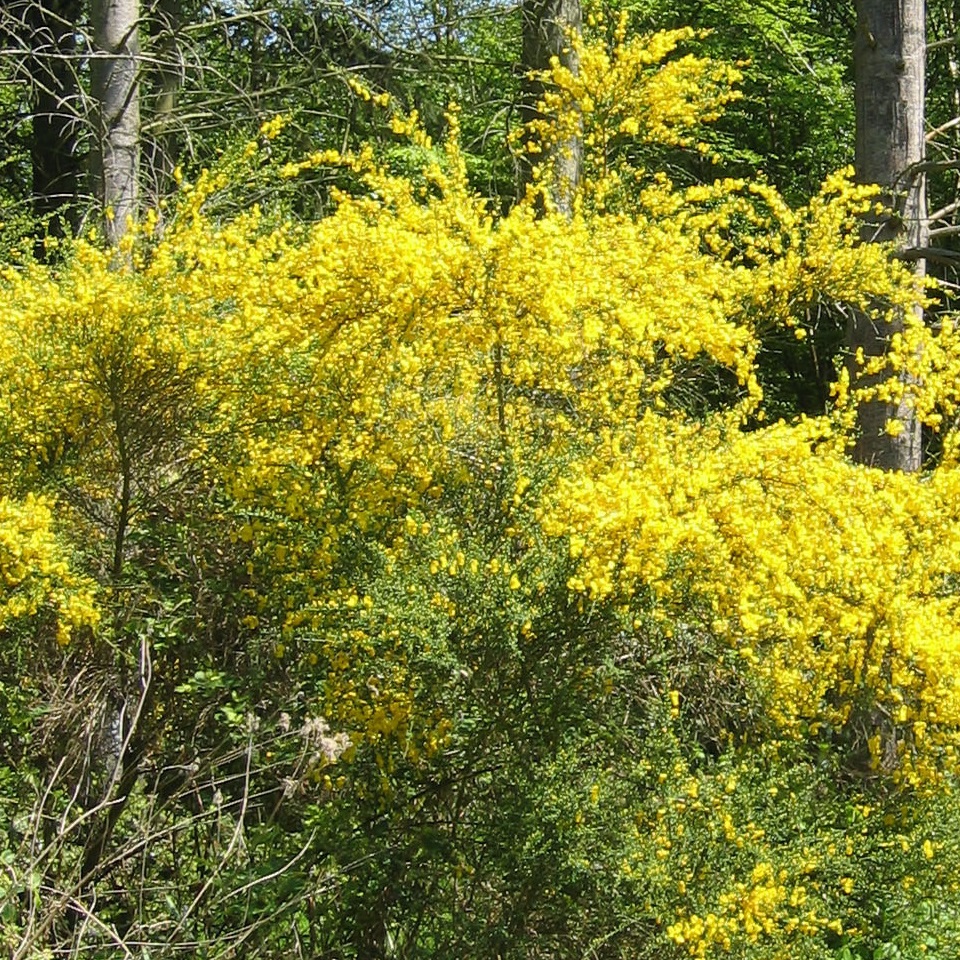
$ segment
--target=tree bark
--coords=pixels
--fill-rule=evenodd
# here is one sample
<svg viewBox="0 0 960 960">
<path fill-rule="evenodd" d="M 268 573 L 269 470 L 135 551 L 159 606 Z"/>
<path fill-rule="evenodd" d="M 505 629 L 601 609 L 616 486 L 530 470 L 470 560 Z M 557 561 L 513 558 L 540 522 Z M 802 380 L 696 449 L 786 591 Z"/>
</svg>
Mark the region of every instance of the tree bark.
<svg viewBox="0 0 960 960">
<path fill-rule="evenodd" d="M 93 29 L 92 93 L 95 105 L 96 157 L 94 172 L 96 188 L 104 210 L 105 233 L 110 243 L 116 244 L 126 231 L 128 222 L 136 218 L 139 200 L 140 130 L 138 62 L 140 53 L 138 34 L 139 0 L 93 0 L 91 8 Z"/>
<path fill-rule="evenodd" d="M 521 116 L 525 124 L 542 117 L 537 108 L 545 89 L 543 81 L 531 75 L 547 70 L 553 57 L 574 74 L 578 73 L 579 59 L 570 42 L 570 33 L 579 33 L 582 23 L 580 0 L 524 0 L 522 7 L 523 28 L 522 47 L 522 65 L 526 74 L 523 87 Z M 525 157 L 522 162 L 520 184 L 522 192 L 532 182 L 534 170 L 539 163 L 550 179 L 545 185 L 556 210 L 571 217 L 582 166 L 582 137 L 575 135 L 559 142 L 541 145 L 543 152 L 533 158 Z"/>
<path fill-rule="evenodd" d="M 17 0 L 8 6 L 4 25 L 18 48 L 24 51 L 23 75 L 30 88 L 30 116 L 32 129 L 30 142 L 32 206 L 38 229 L 37 256 L 44 258 L 44 235 L 63 236 L 67 226 L 76 228 L 76 204 L 79 190 L 81 163 L 78 151 L 80 84 L 78 73 L 78 26 L 82 10 L 81 0 Z"/>
<path fill-rule="evenodd" d="M 890 213 L 864 222 L 864 240 L 895 243 L 905 250 L 925 248 L 927 227 L 924 175 L 918 170 L 924 158 L 925 0 L 857 0 L 858 23 L 854 50 L 856 118 L 856 174 L 858 182 L 879 184 Z M 858 411 L 859 433 L 853 452 L 855 461 L 889 470 L 916 471 L 921 467 L 921 426 L 907 403 L 862 402 Z M 884 355 L 891 337 L 904 329 L 902 316 L 886 324 L 858 311 L 847 326 L 852 365 L 859 348 L 867 358 Z M 854 385 L 869 386 L 871 382 L 851 369 Z M 898 435 L 886 428 L 894 418 L 904 427 Z M 923 260 L 917 262 L 918 275 L 924 272 Z"/>
</svg>

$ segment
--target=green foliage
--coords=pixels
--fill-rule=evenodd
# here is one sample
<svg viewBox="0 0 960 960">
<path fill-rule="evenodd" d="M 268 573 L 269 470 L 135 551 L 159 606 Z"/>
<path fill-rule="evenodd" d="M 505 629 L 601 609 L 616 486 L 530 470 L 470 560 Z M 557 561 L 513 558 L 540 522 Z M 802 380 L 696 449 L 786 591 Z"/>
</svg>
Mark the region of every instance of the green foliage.
<svg viewBox="0 0 960 960">
<path fill-rule="evenodd" d="M 852 41 L 853 27 L 852 9 L 845 6 L 799 4 L 785 0 L 751 4 L 742 0 L 714 0 L 663 4 L 657 0 L 631 0 L 617 6 L 630 12 L 634 29 L 649 30 L 689 26 L 705 32 L 693 47 L 697 52 L 741 65 L 743 98 L 731 106 L 707 138 L 719 156 L 718 164 L 710 166 L 675 157 L 671 161 L 699 180 L 709 180 L 718 175 L 751 176 L 760 170 L 794 203 L 812 194 L 826 175 L 852 161 L 853 147 Z"/>
<path fill-rule="evenodd" d="M 806 405 L 755 359 L 803 342 L 837 308 L 916 299 L 911 275 L 878 248 L 855 243 L 855 221 L 872 197 L 836 175 L 800 210 L 761 180 L 679 188 L 650 169 L 618 196 L 616 214 L 586 203 L 572 219 L 537 215 L 533 197 L 495 218 L 496 197 L 471 192 L 472 175 L 500 181 L 502 169 L 462 153 L 453 110 L 443 144 L 402 114 L 376 116 L 386 149 L 297 154 L 298 116 L 266 121 L 256 141 L 228 148 L 218 169 L 184 183 L 178 205 L 150 218 L 115 252 L 86 240 L 66 245 L 61 263 L 5 269 L 0 307 L 0 663 L 0 815 L 0 935 L 13 956 L 394 957 L 803 958 L 956 956 L 960 821 L 953 802 L 960 710 L 954 683 L 957 562 L 956 467 L 949 459 L 928 478 L 889 477 L 846 463 L 844 417 L 763 424 Z M 682 120 L 697 97 L 666 82 L 642 43 L 633 48 L 651 102 L 613 101 Z M 298 223 L 300 177 L 318 184 L 326 216 Z M 476 35 L 443 37 L 445 49 L 498 44 L 500 35 L 482 17 Z M 950 371 L 950 331 L 924 340 L 926 359 Z M 490 121 L 481 111 L 463 123 L 473 144 Z M 243 24 L 223 42 L 239 49 L 258 40 Z M 379 95 L 357 84 L 346 88 L 364 105 Z M 237 198 L 259 194 L 264 206 L 238 210 Z"/>
</svg>

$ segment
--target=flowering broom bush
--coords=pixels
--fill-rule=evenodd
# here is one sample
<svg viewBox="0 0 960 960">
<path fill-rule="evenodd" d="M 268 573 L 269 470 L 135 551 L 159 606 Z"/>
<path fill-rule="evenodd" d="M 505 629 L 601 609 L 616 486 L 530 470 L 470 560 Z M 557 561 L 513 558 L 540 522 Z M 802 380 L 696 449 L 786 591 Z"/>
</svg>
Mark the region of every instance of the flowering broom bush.
<svg viewBox="0 0 960 960">
<path fill-rule="evenodd" d="M 0 917 L 15 956 L 67 949 L 221 956 L 410 957 L 751 957 L 955 956 L 959 821 L 950 801 L 960 740 L 958 599 L 960 500 L 952 436 L 954 333 L 911 327 L 886 362 L 917 375 L 906 379 L 922 417 L 945 432 L 943 463 L 919 477 L 884 474 L 847 461 L 856 396 L 840 374 L 832 411 L 768 424 L 759 354 L 768 336 L 808 337 L 812 304 L 903 312 L 922 296 L 911 273 L 882 247 L 857 243 L 856 223 L 874 195 L 838 173 L 804 209 L 790 209 L 766 183 L 738 181 L 681 189 L 665 178 L 618 163 L 596 173 L 572 220 L 538 213 L 533 195 L 498 219 L 469 189 L 452 110 L 447 142 L 434 148 L 410 116 L 393 119 L 427 159 L 417 178 L 393 175 L 371 154 L 321 153 L 275 172 L 288 181 L 308 167 L 332 167 L 345 184 L 330 215 L 311 225 L 276 220 L 257 208 L 223 222 L 208 212 L 238 172 L 202 173 L 164 226 L 149 217 L 117 253 L 81 239 L 56 267 L 5 268 L 0 316 L 0 470 L 9 524 L 0 512 L 0 630 L 21 687 L 52 699 L 41 713 L 26 694 L 4 701 L 15 727 L 39 747 L 6 764 L 4 796 L 22 812 L 4 840 Z M 729 99 L 733 72 L 690 59 L 661 61 L 684 36 L 674 33 L 582 52 L 580 77 L 552 76 L 556 96 L 575 96 L 588 145 L 610 146 L 656 121 L 679 144 Z M 65 672 L 84 676 L 88 723 L 63 693 Z M 254 143 L 239 161 L 266 175 Z M 41 643 L 52 624 L 63 647 Z"/>
</svg>

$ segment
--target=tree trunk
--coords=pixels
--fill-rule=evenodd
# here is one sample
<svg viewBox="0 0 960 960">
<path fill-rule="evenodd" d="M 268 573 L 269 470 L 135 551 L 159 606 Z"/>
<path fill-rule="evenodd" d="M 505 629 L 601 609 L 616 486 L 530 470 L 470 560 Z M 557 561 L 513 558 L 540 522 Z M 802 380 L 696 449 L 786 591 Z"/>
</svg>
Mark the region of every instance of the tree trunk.
<svg viewBox="0 0 960 960">
<path fill-rule="evenodd" d="M 570 33 L 579 33 L 582 22 L 580 0 L 523 0 L 522 66 L 527 74 L 524 81 L 522 105 L 522 118 L 525 124 L 540 118 L 537 106 L 544 93 L 544 82 L 529 75 L 549 69 L 553 56 L 575 75 L 578 71 L 578 57 L 570 42 Z M 576 135 L 556 143 L 542 145 L 543 152 L 535 157 L 524 157 L 521 169 L 521 190 L 532 182 L 534 169 L 539 163 L 549 179 L 545 185 L 555 208 L 566 216 L 572 215 L 574 199 L 580 178 L 582 159 L 582 139 Z"/>
<path fill-rule="evenodd" d="M 140 128 L 138 62 L 140 53 L 138 36 L 139 0 L 93 0 L 91 9 L 93 26 L 92 92 L 95 105 L 96 159 L 94 174 L 99 197 L 103 204 L 106 237 L 115 245 L 126 231 L 128 222 L 136 218 L 139 198 Z"/>
<path fill-rule="evenodd" d="M 78 75 L 77 31 L 82 5 L 80 0 L 18 0 L 8 6 L 6 24 L 11 24 L 10 34 L 17 46 L 24 51 L 24 78 L 30 87 L 32 206 L 38 229 L 37 255 L 44 258 L 43 235 L 63 236 L 67 225 L 76 226 L 76 209 L 81 167 L 78 152 L 80 85 Z"/>
<path fill-rule="evenodd" d="M 871 241 L 892 241 L 909 250 L 926 247 L 925 182 L 917 168 L 924 156 L 925 0 L 857 0 L 858 22 L 854 53 L 856 98 L 856 173 L 858 182 L 879 184 L 891 213 L 864 223 L 864 238 Z M 921 466 L 921 434 L 919 422 L 907 405 L 869 401 L 858 407 L 859 433 L 853 454 L 856 461 L 890 470 L 916 471 Z M 859 348 L 867 358 L 884 355 L 891 336 L 903 329 L 903 317 L 887 324 L 857 312 L 848 326 L 848 345 L 853 358 Z M 886 427 L 894 418 L 904 427 L 898 434 Z M 852 370 L 854 385 L 871 384 Z M 918 262 L 918 272 L 923 273 L 923 261 Z"/>
</svg>

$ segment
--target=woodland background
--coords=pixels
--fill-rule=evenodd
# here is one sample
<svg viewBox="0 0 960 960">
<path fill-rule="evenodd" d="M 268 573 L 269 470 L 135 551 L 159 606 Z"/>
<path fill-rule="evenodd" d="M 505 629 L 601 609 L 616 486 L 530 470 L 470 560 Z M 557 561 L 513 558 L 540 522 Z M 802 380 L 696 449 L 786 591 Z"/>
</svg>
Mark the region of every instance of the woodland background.
<svg viewBox="0 0 960 960">
<path fill-rule="evenodd" d="M 952 958 L 960 948 L 960 688 L 960 344 L 956 328 L 960 82 L 956 9 L 944 0 L 617 2 L 192 4 L 186 0 L 12 0 L 0 13 L 0 942 L 12 957 L 611 958 Z"/>
</svg>

